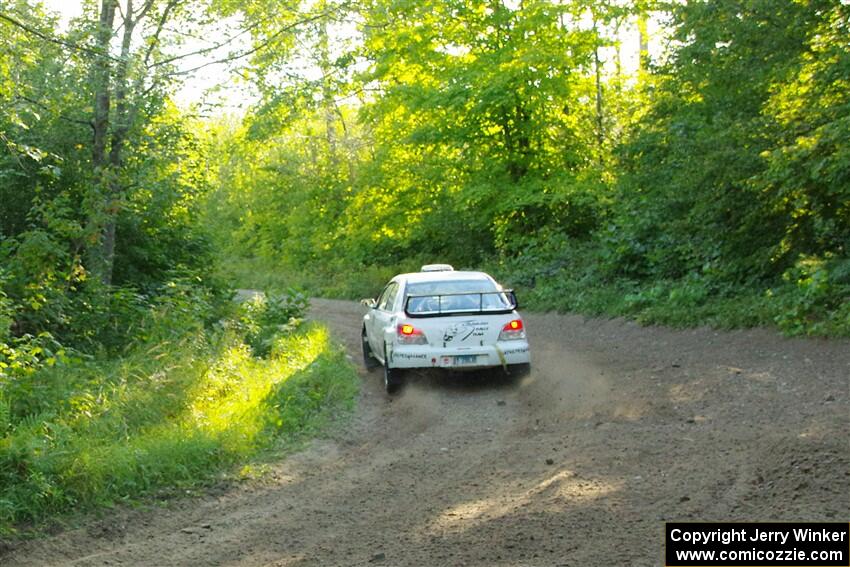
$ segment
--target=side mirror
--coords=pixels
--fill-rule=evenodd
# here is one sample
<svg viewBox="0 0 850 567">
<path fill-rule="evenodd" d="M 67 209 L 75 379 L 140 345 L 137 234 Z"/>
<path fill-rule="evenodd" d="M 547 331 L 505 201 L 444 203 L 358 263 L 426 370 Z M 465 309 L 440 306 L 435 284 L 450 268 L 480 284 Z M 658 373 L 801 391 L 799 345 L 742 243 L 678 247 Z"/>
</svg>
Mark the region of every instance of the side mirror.
<svg viewBox="0 0 850 567">
<path fill-rule="evenodd" d="M 373 309 L 377 306 L 377 302 L 376 299 L 372 298 L 365 298 L 360 300 L 360 303 L 365 306 L 370 307 L 368 308 Z"/>
</svg>

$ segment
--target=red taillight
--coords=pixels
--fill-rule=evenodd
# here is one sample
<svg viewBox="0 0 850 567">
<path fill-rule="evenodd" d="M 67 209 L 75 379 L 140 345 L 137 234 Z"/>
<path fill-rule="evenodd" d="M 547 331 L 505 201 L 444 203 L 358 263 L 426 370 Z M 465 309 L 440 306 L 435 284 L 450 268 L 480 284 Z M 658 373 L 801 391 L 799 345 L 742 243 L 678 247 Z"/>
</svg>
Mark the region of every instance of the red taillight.
<svg viewBox="0 0 850 567">
<path fill-rule="evenodd" d="M 516 319 L 505 324 L 499 336 L 499 340 L 508 340 L 525 339 L 526 335 L 524 329 L 523 321 L 520 319 Z"/>
<path fill-rule="evenodd" d="M 421 330 L 416 328 L 410 324 L 399 324 L 397 328 L 398 342 L 402 344 L 427 344 L 427 339 Z"/>
</svg>

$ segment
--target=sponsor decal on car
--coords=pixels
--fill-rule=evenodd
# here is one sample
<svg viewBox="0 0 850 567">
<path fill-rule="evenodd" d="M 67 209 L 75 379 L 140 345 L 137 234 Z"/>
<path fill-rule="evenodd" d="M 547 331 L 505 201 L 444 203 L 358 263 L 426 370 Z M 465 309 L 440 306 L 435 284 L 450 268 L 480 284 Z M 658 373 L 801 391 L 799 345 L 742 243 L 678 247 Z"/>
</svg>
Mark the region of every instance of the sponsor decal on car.
<svg viewBox="0 0 850 567">
<path fill-rule="evenodd" d="M 462 342 L 471 337 L 484 337 L 486 332 L 489 328 L 489 324 L 484 321 L 463 321 L 449 326 L 444 330 L 443 341 L 447 343 L 455 341 Z"/>
<path fill-rule="evenodd" d="M 525 353 L 529 351 L 529 347 L 522 347 L 520 348 L 516 348 L 506 349 L 502 351 L 504 355 L 512 354 Z"/>
</svg>

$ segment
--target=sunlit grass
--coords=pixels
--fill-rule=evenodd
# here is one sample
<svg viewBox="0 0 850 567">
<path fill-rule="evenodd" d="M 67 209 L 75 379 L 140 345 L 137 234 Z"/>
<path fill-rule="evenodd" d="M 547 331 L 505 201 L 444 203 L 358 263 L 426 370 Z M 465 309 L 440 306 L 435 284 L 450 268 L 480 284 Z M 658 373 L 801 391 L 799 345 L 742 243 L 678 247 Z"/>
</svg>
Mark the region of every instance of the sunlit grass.
<svg viewBox="0 0 850 567">
<path fill-rule="evenodd" d="M 357 375 L 324 326 L 313 324 L 277 339 L 268 358 L 256 358 L 236 334 L 228 331 L 209 341 L 191 337 L 152 350 L 149 344 L 116 361 L 93 361 L 66 368 L 48 369 L 31 377 L 31 383 L 8 389 L 5 395 L 19 411 L 25 405 L 30 412 L 14 420 L 0 443 L 0 534 L 35 525 L 62 513 L 134 500 L 152 492 L 197 486 L 221 478 L 221 474 L 245 477 L 239 470 L 257 470 L 255 463 L 316 431 L 352 408 L 357 388 Z"/>
<path fill-rule="evenodd" d="M 266 407 L 278 388 L 295 373 L 302 372 L 317 360 L 330 346 L 326 327 L 314 326 L 302 334 L 279 339 L 274 346 L 274 354 L 270 360 L 254 358 L 246 344 L 237 344 L 225 349 L 221 356 L 206 373 L 194 392 L 186 420 L 186 426 L 213 436 L 219 436 L 227 443 L 233 444 L 232 451 L 255 445 L 268 424 L 269 415 Z M 285 408 L 282 412 L 279 401 L 275 399 L 273 418 L 275 428 L 284 426 Z M 233 432 L 234 424 L 238 424 L 238 431 Z"/>
</svg>

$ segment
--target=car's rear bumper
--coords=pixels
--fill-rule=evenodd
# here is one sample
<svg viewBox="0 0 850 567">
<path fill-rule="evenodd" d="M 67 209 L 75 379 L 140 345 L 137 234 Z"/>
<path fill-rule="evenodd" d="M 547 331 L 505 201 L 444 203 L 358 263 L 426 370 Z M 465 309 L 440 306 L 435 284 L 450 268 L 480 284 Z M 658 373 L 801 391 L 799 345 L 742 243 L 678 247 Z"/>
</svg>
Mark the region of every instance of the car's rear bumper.
<svg viewBox="0 0 850 567">
<path fill-rule="evenodd" d="M 393 345 L 388 352 L 388 363 L 391 368 L 432 368 L 465 369 L 484 368 L 518 364 L 527 364 L 531 362 L 529 346 L 527 340 L 513 340 L 509 341 L 501 341 L 494 345 L 471 347 L 435 348 L 430 345 Z"/>
</svg>

